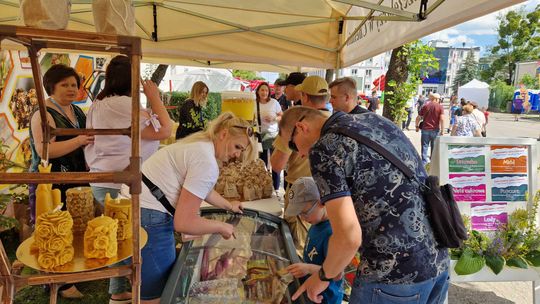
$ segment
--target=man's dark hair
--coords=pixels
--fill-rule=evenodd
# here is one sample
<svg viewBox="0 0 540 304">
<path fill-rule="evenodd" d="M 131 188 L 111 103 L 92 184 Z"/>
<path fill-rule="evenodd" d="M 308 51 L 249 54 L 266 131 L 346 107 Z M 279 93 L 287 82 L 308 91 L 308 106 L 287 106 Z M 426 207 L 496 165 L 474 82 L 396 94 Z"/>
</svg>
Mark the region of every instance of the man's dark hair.
<svg viewBox="0 0 540 304">
<path fill-rule="evenodd" d="M 45 90 L 48 95 L 52 95 L 54 92 L 54 86 L 58 83 L 67 78 L 71 77 L 75 77 L 77 83 L 77 87 L 80 88 L 80 78 L 77 72 L 72 68 L 63 64 L 55 64 L 49 68 L 43 77 L 43 83 Z"/>
<path fill-rule="evenodd" d="M 131 66 L 130 59 L 126 56 L 122 55 L 118 55 L 112 59 L 108 66 L 107 66 L 105 78 L 105 85 L 103 90 L 97 95 L 97 99 L 100 100 L 114 95 L 121 96 L 131 96 Z"/>
</svg>

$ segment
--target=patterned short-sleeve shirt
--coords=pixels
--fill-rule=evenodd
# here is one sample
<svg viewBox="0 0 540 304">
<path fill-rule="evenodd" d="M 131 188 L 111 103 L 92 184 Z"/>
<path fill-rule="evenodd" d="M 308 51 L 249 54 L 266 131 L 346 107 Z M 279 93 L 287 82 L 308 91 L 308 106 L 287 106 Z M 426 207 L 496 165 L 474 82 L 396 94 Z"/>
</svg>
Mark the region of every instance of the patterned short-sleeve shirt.
<svg viewBox="0 0 540 304">
<path fill-rule="evenodd" d="M 421 195 L 418 181 L 410 180 L 397 168 L 375 151 L 344 135 L 332 133 L 330 128 L 341 127 L 349 128 L 379 143 L 405 163 L 414 172 L 421 182 L 427 177 L 419 156 L 411 142 L 394 123 L 374 113 L 350 115 L 339 112 L 331 116 L 323 127 L 319 141 L 312 148 L 309 156 L 313 178 L 317 183 L 321 196 L 321 202 L 325 203 L 333 199 L 351 195 L 362 230 L 361 261 L 357 274 L 360 281 L 393 284 L 407 284 L 419 282 L 435 277 L 448 268 L 448 250 L 437 248 L 432 229 L 428 221 L 424 200 Z"/>
</svg>

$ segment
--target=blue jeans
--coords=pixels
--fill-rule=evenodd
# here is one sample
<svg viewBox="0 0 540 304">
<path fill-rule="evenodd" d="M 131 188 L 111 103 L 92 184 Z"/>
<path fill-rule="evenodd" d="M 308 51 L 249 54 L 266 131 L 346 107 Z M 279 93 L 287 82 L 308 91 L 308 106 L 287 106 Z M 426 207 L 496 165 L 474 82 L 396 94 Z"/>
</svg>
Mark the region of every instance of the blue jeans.
<svg viewBox="0 0 540 304">
<path fill-rule="evenodd" d="M 360 303 L 365 304 L 390 304 L 407 303 L 430 304 L 441 304 L 445 301 L 448 289 L 450 277 L 447 270 L 438 276 L 418 283 L 410 284 L 392 284 L 370 283 L 361 282 L 356 279 L 352 290 L 349 303 L 352 304 Z"/>
<path fill-rule="evenodd" d="M 171 270 L 176 258 L 173 217 L 167 213 L 164 213 L 156 210 L 141 208 L 141 226 L 145 229 L 148 234 L 148 242 L 141 251 L 142 262 L 141 271 L 142 282 L 141 285 L 141 300 L 150 300 L 160 298 Z"/>
<path fill-rule="evenodd" d="M 439 130 L 422 130 L 421 133 L 421 144 L 422 162 L 424 166 L 430 162 L 431 155 L 433 151 L 434 145 L 435 140 L 439 134 Z M 430 150 L 429 155 L 428 153 L 428 149 Z"/>
</svg>

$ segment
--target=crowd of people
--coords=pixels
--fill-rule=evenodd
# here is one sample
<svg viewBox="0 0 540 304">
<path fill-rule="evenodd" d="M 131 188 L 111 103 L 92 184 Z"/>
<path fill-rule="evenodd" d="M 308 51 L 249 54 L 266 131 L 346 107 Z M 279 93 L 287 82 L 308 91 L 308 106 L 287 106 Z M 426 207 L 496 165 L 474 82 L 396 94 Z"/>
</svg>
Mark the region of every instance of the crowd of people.
<svg viewBox="0 0 540 304">
<path fill-rule="evenodd" d="M 216 233 L 227 239 L 234 235 L 232 224 L 202 218 L 198 212 L 203 200 L 219 208 L 242 213 L 242 203 L 225 199 L 214 190 L 219 173 L 219 165 L 232 159 L 251 160 L 258 156 L 257 141 L 262 142 L 263 150 L 259 155 L 272 170 L 275 188 L 280 187 L 279 173 L 284 170 L 285 204 L 284 219 L 288 222 L 296 249 L 304 261 L 289 266 L 287 270 L 303 283 L 293 296 L 294 300 L 304 292 L 315 303 L 341 303 L 343 271 L 358 251 L 361 257 L 350 299 L 351 304 L 369 298 L 375 303 L 420 299 L 419 303 L 443 303 L 448 289 L 448 251 L 437 244 L 426 213 L 426 203 L 421 193 L 421 183 L 428 177 L 423 165 L 424 147 L 421 158 L 400 127 L 375 112 L 381 107 L 377 94 L 372 94 L 365 107 L 358 101 L 356 82 L 350 77 L 339 78 L 330 83 L 318 76 L 290 73 L 286 79 L 275 81 L 273 95 L 269 83 L 260 83 L 255 92 L 262 134 L 256 134 L 250 123 L 227 111 L 209 122 L 202 113 L 210 89 L 202 81 L 194 84 L 189 98 L 179 109 L 180 125 L 176 135 L 179 141 L 158 150 L 158 143 L 172 132 L 171 120 L 160 99 L 157 87 L 152 81 L 141 81 L 150 108 L 141 110 L 141 145 L 143 185 L 141 195 L 141 226 L 148 232 L 148 242 L 142 250 L 141 299 L 143 303 L 158 303 L 176 257 L 174 232 L 196 235 Z M 44 81 L 49 97 L 46 102 L 50 125 L 72 128 L 122 128 L 130 125 L 131 84 L 129 59 L 121 55 L 113 58 L 106 71 L 105 87 L 86 115 L 72 103 L 80 83 L 73 69 L 62 65 L 54 66 L 45 74 Z M 130 150 L 128 136 L 85 135 L 53 138 L 47 155 L 43 155 L 39 144 L 42 140 L 39 114 L 35 114 L 31 123 L 34 169 L 42 158 L 53 163 L 53 171 L 99 172 L 124 169 L 128 164 Z M 444 113 L 437 94 L 431 94 L 429 101 L 419 108 L 422 119 L 422 140 L 431 143 L 433 138 L 440 134 Z M 371 147 L 348 136 L 352 132 L 384 145 L 387 152 L 400 159 L 417 175 L 415 180 L 408 179 L 403 172 Z M 474 126 L 474 106 L 467 104 L 460 108 L 463 114 L 454 121 L 452 132 L 458 134 L 481 131 Z M 110 281 L 111 304 L 128 303 L 131 296 L 126 278 L 117 278 Z M 102 206 L 105 193 L 129 195 L 128 186 L 116 184 L 90 184 L 96 199 Z M 401 127 L 408 129 L 416 104 L 407 102 L 408 121 Z M 326 107 L 330 102 L 333 113 Z M 417 129 L 421 119 L 416 119 Z"/>
</svg>

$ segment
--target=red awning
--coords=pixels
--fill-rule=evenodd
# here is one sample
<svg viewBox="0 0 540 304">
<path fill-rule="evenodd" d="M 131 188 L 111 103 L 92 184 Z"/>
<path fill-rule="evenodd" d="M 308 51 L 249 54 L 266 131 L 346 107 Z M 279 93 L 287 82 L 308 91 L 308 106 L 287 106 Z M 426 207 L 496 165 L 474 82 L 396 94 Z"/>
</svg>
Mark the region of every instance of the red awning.
<svg viewBox="0 0 540 304">
<path fill-rule="evenodd" d="M 373 83 L 374 87 L 375 85 L 379 91 L 384 91 L 385 89 L 385 82 L 386 82 L 385 78 L 385 74 L 382 75 L 374 80 Z"/>
</svg>

